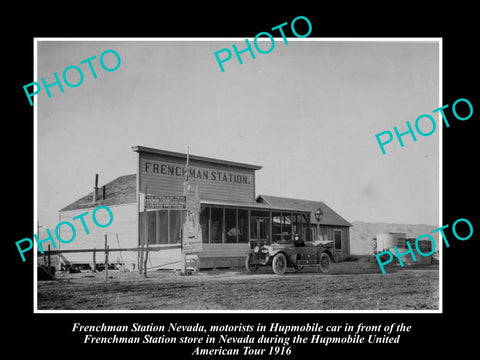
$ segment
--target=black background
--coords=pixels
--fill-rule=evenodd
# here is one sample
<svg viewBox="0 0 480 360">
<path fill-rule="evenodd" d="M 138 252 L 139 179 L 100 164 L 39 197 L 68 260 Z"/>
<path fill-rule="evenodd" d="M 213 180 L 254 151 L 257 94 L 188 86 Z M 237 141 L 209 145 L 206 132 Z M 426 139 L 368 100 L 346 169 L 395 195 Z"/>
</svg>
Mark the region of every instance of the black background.
<svg viewBox="0 0 480 360">
<path fill-rule="evenodd" d="M 140 356 L 167 357 L 167 352 L 174 351 L 168 358 L 188 358 L 194 346 L 136 345 L 83 345 L 81 334 L 71 332 L 73 321 L 88 324 L 130 324 L 134 322 L 167 324 L 173 322 L 188 324 L 237 323 L 296 323 L 317 322 L 322 324 L 403 323 L 414 326 L 410 334 L 402 335 L 400 345 L 303 345 L 294 347 L 294 354 L 284 358 L 299 358 L 341 354 L 346 351 L 375 358 L 397 353 L 406 356 L 442 354 L 445 350 L 456 349 L 464 353 L 474 347 L 478 330 L 476 322 L 476 276 L 475 267 L 479 233 L 477 204 L 479 197 L 477 174 L 478 163 L 475 148 L 480 109 L 475 81 L 479 80 L 475 30 L 474 8 L 466 5 L 447 4 L 423 9 L 403 2 L 377 7 L 358 2 L 355 7 L 343 2 L 336 8 L 320 5 L 293 8 L 286 5 L 271 5 L 267 11 L 260 11 L 259 5 L 222 3 L 216 5 L 204 3 L 195 8 L 185 3 L 178 10 L 160 3 L 149 5 L 129 3 L 112 3 L 102 8 L 93 3 L 66 5 L 37 5 L 9 11 L 10 22 L 2 24 L 4 38 L 3 71 L 8 81 L 2 92 L 4 101 L 3 195 L 4 201 L 4 252 L 2 257 L 6 262 L 2 292 L 6 319 L 4 339 L 7 348 L 22 352 L 29 348 L 48 357 L 63 348 L 62 356 L 92 355 L 105 349 L 112 355 L 125 354 L 125 350 L 132 349 Z M 443 37 L 443 104 L 451 105 L 459 98 L 467 98 L 473 104 L 474 114 L 468 121 L 456 121 L 451 114 L 450 128 L 443 130 L 443 224 L 451 224 L 459 218 L 468 218 L 474 225 L 474 236 L 466 241 L 450 240 L 450 248 L 444 248 L 443 279 L 443 314 L 247 314 L 33 314 L 33 256 L 29 252 L 26 263 L 22 263 L 14 242 L 33 235 L 33 113 L 22 87 L 33 81 L 33 37 L 250 37 L 301 15 L 311 20 L 313 30 L 310 37 Z M 60 171 L 57 180 L 62 181 Z"/>
</svg>

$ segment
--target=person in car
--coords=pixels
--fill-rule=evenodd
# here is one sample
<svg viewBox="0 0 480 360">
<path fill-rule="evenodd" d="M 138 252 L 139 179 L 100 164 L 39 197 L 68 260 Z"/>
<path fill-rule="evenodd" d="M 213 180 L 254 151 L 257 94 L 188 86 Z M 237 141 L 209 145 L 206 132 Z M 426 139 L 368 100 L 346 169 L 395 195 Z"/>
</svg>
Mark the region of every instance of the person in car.
<svg viewBox="0 0 480 360">
<path fill-rule="evenodd" d="M 294 243 L 296 247 L 301 247 L 305 246 L 305 244 L 303 240 L 298 234 L 295 234 L 294 237 Z"/>
</svg>

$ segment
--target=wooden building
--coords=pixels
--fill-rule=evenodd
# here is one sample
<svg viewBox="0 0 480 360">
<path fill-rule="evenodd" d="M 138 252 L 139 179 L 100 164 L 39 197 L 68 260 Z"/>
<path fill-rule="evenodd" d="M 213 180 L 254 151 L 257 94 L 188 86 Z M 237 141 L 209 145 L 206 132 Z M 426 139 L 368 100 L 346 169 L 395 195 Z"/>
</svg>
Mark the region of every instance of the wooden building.
<svg viewBox="0 0 480 360">
<path fill-rule="evenodd" d="M 60 210 L 60 221 L 69 221 L 75 216 L 94 209 L 97 205 L 107 205 L 112 211 L 115 221 L 107 228 L 92 228 L 92 233 L 88 235 L 77 232 L 77 237 L 72 243 L 60 245 L 64 249 L 85 249 L 89 248 L 104 249 L 105 234 L 110 248 L 134 248 L 148 240 L 149 247 L 153 249 L 181 243 L 181 228 L 185 214 L 180 210 L 159 210 L 143 211 L 144 195 L 183 195 L 183 183 L 188 175 L 189 184 L 198 186 L 201 208 L 199 218 L 202 232 L 203 250 L 199 255 L 201 268 L 213 268 L 243 266 L 246 253 L 252 244 L 290 237 L 296 232 L 307 241 L 320 237 L 326 240 L 334 240 L 336 259 L 340 261 L 349 256 L 350 248 L 349 228 L 351 224 L 322 202 L 283 198 L 265 195 L 255 196 L 255 175 L 260 166 L 190 155 L 187 169 L 186 164 L 187 154 L 179 153 L 139 146 L 134 146 L 132 150 L 138 153 L 136 174 L 122 176 L 100 187 Z M 149 267 L 177 268 L 180 261 L 180 250 L 176 248 L 149 253 Z M 130 251 L 110 254 L 109 261 L 123 263 L 132 268 L 138 263 L 138 252 Z M 92 255 L 87 253 L 67 253 L 64 258 L 73 263 L 92 263 Z M 314 213 L 320 209 L 323 216 L 318 224 Z M 99 250 L 97 261 L 103 262 L 103 255 Z"/>
</svg>

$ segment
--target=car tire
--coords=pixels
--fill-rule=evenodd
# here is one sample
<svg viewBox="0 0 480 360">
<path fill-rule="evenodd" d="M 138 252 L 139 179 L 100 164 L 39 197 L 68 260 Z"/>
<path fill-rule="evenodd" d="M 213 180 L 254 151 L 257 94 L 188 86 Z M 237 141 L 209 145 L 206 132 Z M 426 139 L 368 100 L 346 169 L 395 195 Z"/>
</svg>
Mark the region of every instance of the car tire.
<svg viewBox="0 0 480 360">
<path fill-rule="evenodd" d="M 275 274 L 279 275 L 283 275 L 285 272 L 287 268 L 287 260 L 284 254 L 280 253 L 279 253 L 273 258 L 272 263 L 272 269 Z"/>
<path fill-rule="evenodd" d="M 324 252 L 320 254 L 320 256 L 318 266 L 318 267 L 321 271 L 321 272 L 325 273 L 329 272 L 330 268 L 331 261 L 330 256 L 326 253 Z"/>
<path fill-rule="evenodd" d="M 252 263 L 252 255 L 250 254 L 246 256 L 245 262 L 245 266 L 246 270 L 252 273 L 256 272 L 258 270 L 259 266 L 255 264 Z"/>
</svg>

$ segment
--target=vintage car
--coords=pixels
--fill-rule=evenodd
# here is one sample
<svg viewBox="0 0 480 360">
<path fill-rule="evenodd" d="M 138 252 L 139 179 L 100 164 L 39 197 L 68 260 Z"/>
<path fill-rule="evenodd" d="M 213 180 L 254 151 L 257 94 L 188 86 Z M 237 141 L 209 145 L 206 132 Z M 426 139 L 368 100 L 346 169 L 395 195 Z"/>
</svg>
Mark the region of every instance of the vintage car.
<svg viewBox="0 0 480 360">
<path fill-rule="evenodd" d="M 290 267 L 296 271 L 300 271 L 306 266 L 315 266 L 325 273 L 329 271 L 331 261 L 335 261 L 333 249 L 333 241 L 329 240 L 319 240 L 312 242 L 305 242 L 291 239 L 293 240 L 285 240 L 268 244 L 255 245 L 249 252 L 246 257 L 245 264 L 246 269 L 250 272 L 256 272 L 260 266 L 271 266 L 274 273 L 280 275 L 284 274 L 287 268 Z"/>
</svg>

